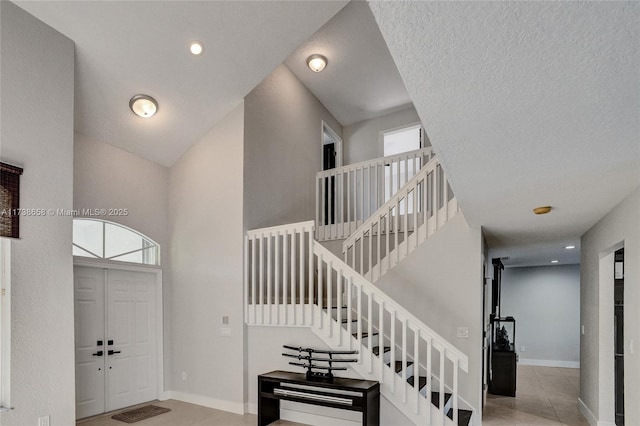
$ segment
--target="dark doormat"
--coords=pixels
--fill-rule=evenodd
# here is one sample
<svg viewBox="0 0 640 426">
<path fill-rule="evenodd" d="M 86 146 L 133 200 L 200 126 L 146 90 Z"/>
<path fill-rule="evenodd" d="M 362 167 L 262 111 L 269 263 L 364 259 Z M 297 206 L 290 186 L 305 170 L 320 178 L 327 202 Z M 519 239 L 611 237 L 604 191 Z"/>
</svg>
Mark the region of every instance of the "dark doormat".
<svg viewBox="0 0 640 426">
<path fill-rule="evenodd" d="M 127 423 L 133 423 L 149 418 L 171 411 L 170 409 L 153 405 L 148 405 L 138 408 L 123 412 L 112 416 L 113 419 L 121 421 Z"/>
</svg>

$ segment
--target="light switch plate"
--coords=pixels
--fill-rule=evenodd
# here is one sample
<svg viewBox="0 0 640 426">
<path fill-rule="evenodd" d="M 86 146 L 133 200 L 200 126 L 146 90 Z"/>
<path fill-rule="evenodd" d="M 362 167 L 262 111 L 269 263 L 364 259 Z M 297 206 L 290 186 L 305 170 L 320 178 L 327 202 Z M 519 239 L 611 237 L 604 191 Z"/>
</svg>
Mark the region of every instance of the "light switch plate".
<svg viewBox="0 0 640 426">
<path fill-rule="evenodd" d="M 231 335 L 231 328 L 229 327 L 220 327 L 220 336 L 226 337 L 230 337 Z"/>
<path fill-rule="evenodd" d="M 457 327 L 457 338 L 469 338 L 469 328 L 467 327 Z"/>
</svg>

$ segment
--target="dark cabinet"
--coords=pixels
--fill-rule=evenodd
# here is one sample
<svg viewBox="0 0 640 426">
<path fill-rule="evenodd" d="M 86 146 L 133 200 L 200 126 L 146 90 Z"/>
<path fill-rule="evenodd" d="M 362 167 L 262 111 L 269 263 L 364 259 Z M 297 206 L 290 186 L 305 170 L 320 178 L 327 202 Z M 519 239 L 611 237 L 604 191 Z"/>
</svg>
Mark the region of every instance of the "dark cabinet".
<svg viewBox="0 0 640 426">
<path fill-rule="evenodd" d="M 492 394 L 516 397 L 517 357 L 515 350 L 515 319 L 512 317 L 505 318 L 493 318 L 492 323 L 491 366 L 491 373 L 489 387 L 489 392 Z"/>
</svg>

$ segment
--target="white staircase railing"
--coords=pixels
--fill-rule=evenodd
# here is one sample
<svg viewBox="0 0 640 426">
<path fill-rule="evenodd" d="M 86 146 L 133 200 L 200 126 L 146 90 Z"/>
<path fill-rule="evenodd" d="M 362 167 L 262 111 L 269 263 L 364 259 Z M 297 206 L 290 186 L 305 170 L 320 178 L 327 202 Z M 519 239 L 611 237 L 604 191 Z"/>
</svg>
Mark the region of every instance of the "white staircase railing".
<svg viewBox="0 0 640 426">
<path fill-rule="evenodd" d="M 372 282 L 376 281 L 455 215 L 458 210 L 458 205 L 449 186 L 444 172 L 437 158 L 433 158 L 410 180 L 350 235 L 343 243 L 343 253 L 347 264 Z"/>
<path fill-rule="evenodd" d="M 316 239 L 321 240 L 340 239 L 348 237 L 354 231 L 391 196 L 410 180 L 417 172 L 436 155 L 431 147 L 427 148 L 353 164 L 320 172 L 316 176 Z"/>
<path fill-rule="evenodd" d="M 314 222 L 304 222 L 295 224 L 249 231 L 245 240 L 245 322 L 250 325 L 308 326 L 331 348 L 357 350 L 359 361 L 352 366 L 362 377 L 381 382 L 381 391 L 387 398 L 416 424 L 458 425 L 459 405 L 463 401 L 458 394 L 460 373 L 468 372 L 468 360 L 467 356 L 333 254 L 313 238 Z"/>
</svg>

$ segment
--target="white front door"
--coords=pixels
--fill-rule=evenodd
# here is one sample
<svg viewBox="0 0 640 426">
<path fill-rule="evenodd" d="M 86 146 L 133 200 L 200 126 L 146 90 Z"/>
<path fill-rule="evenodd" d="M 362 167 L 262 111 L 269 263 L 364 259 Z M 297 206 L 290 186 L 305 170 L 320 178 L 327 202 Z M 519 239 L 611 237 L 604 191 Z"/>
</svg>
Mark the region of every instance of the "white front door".
<svg viewBox="0 0 640 426">
<path fill-rule="evenodd" d="M 82 267 L 75 267 L 76 321 L 76 357 L 77 419 L 157 399 L 156 305 L 156 276 L 151 273 Z"/>
</svg>

